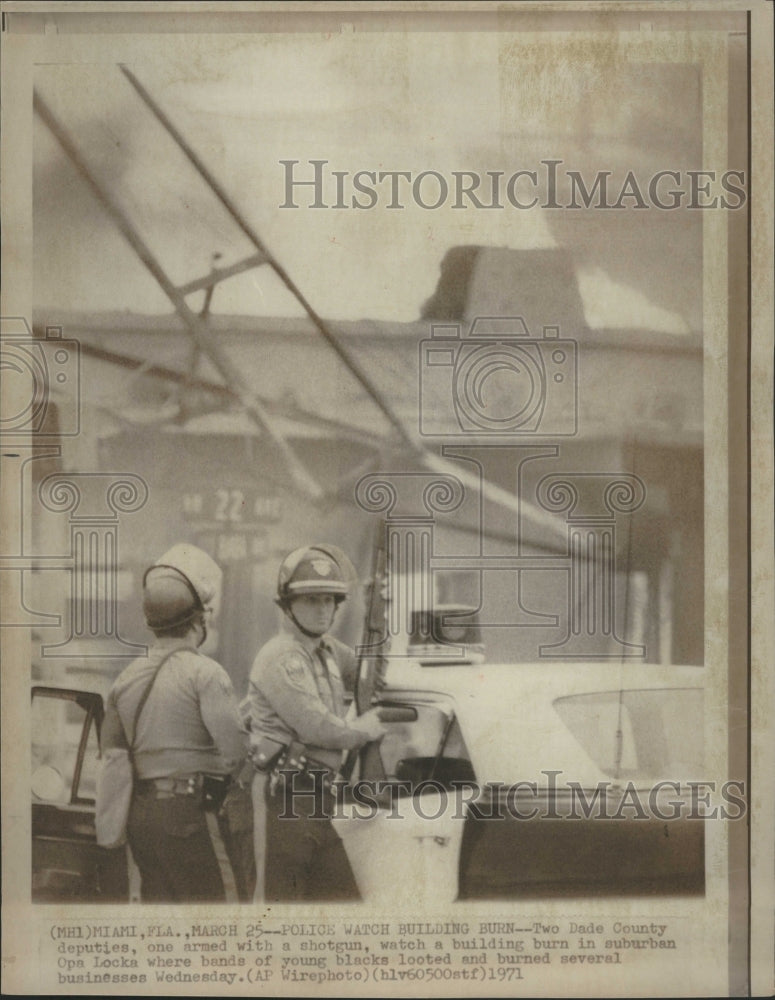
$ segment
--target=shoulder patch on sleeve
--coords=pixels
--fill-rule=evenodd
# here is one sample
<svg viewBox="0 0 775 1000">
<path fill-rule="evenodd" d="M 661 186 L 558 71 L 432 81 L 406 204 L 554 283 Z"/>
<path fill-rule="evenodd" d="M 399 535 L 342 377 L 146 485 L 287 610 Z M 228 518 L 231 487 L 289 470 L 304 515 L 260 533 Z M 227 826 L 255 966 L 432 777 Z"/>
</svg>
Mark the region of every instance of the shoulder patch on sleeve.
<svg viewBox="0 0 775 1000">
<path fill-rule="evenodd" d="M 309 673 L 307 664 L 302 654 L 294 650 L 289 650 L 280 656 L 278 663 L 278 667 L 291 679 L 297 682 L 302 682 L 308 678 Z"/>
<path fill-rule="evenodd" d="M 230 678 L 224 667 L 216 661 L 202 655 L 197 656 L 198 661 L 197 665 L 201 671 L 200 675 L 201 679 L 200 683 L 208 684 L 214 682 L 225 695 L 233 695 L 233 686 Z"/>
</svg>

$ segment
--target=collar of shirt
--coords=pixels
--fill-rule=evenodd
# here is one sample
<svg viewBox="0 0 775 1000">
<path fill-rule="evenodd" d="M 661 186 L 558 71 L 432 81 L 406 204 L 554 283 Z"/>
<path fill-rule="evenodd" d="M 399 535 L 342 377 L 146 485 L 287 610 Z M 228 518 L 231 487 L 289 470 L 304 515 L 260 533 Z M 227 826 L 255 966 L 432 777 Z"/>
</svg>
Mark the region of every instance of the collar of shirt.
<svg viewBox="0 0 775 1000">
<path fill-rule="evenodd" d="M 328 642 L 328 635 L 324 634 L 319 637 L 311 637 L 307 636 L 297 627 L 293 621 L 286 616 L 283 621 L 283 630 L 290 634 L 309 654 L 314 655 L 317 649 L 322 645 L 330 652 L 330 646 Z"/>
<path fill-rule="evenodd" d="M 185 649 L 189 651 L 196 651 L 196 645 L 195 640 L 190 636 L 183 637 L 177 636 L 162 636 L 155 638 L 150 651 L 153 654 L 159 654 L 164 655 L 172 652 L 178 649 Z"/>
</svg>

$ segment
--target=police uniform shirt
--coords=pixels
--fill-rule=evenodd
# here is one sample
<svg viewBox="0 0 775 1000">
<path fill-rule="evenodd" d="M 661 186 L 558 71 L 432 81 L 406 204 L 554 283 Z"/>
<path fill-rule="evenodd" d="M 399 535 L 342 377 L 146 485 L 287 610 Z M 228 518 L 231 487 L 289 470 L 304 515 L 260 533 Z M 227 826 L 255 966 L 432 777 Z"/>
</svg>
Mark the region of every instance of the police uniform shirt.
<svg viewBox="0 0 775 1000">
<path fill-rule="evenodd" d="M 236 699 L 229 676 L 217 662 L 191 649 L 182 639 L 160 638 L 153 644 L 147 657 L 135 660 L 120 674 L 109 693 L 102 731 L 102 747 L 125 746 L 132 738 L 132 729 L 138 704 L 162 658 L 177 646 L 180 650 L 163 663 L 138 720 L 133 753 L 137 774 L 142 779 L 191 775 L 201 772 L 230 773 L 240 763 L 247 750 Z"/>
<path fill-rule="evenodd" d="M 354 651 L 328 634 L 319 639 L 307 637 L 291 621 L 284 621 L 281 632 L 262 647 L 254 662 L 249 679 L 248 696 L 252 738 L 265 736 L 286 744 L 295 739 L 305 743 L 308 756 L 337 770 L 341 760 L 341 751 L 358 748 L 368 741 L 366 733 L 348 725 L 345 719 L 344 689 L 354 686 L 357 665 Z"/>
</svg>

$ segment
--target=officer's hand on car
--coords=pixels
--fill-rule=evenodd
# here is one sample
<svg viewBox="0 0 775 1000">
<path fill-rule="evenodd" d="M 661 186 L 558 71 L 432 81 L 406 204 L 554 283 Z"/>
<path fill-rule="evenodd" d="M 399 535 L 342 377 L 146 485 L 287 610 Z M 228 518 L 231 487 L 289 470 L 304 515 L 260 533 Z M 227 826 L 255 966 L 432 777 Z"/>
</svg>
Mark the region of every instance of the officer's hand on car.
<svg viewBox="0 0 775 1000">
<path fill-rule="evenodd" d="M 387 732 L 386 728 L 379 719 L 378 709 L 369 709 L 351 723 L 352 727 L 360 730 L 367 734 L 370 741 L 376 741 L 382 738 Z"/>
</svg>

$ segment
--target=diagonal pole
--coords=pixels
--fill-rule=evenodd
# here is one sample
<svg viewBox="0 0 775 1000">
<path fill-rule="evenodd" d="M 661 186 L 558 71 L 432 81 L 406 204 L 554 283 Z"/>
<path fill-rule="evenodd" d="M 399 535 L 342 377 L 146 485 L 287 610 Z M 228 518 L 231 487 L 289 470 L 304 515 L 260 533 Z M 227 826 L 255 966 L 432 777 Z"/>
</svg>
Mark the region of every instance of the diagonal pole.
<svg viewBox="0 0 775 1000">
<path fill-rule="evenodd" d="M 322 495 L 322 490 L 306 469 L 287 441 L 273 429 L 269 415 L 261 402 L 247 386 L 240 371 L 220 345 L 214 341 L 208 327 L 197 314 L 190 309 L 181 293 L 170 280 L 159 262 L 117 203 L 100 184 L 87 165 L 65 130 L 36 91 L 34 97 L 34 109 L 59 143 L 63 150 L 140 259 L 156 280 L 193 336 L 197 344 L 209 357 L 227 384 L 234 390 L 246 412 L 256 425 L 267 434 L 271 442 L 284 459 L 296 484 L 315 499 Z"/>
<path fill-rule="evenodd" d="M 564 547 L 566 540 L 564 523 L 559 525 L 555 517 L 526 500 L 517 498 L 507 491 L 488 481 L 468 473 L 441 457 L 431 453 L 412 435 L 398 418 L 389 402 L 357 360 L 343 344 L 330 327 L 315 310 L 285 269 L 271 253 L 217 179 L 207 167 L 166 113 L 128 67 L 121 63 L 120 70 L 146 105 L 173 139 L 239 228 L 303 308 L 317 329 L 369 395 L 387 420 L 405 449 L 425 467 L 433 471 L 451 474 L 498 505 L 533 522 L 555 539 L 558 546 Z"/>
<path fill-rule="evenodd" d="M 179 286 L 178 289 L 181 294 L 188 295 L 200 290 L 210 291 L 217 284 L 231 277 L 257 267 L 266 262 L 263 255 L 257 253 L 240 261 L 233 265 L 219 268 L 213 267 L 208 275 Z"/>
<path fill-rule="evenodd" d="M 252 243 L 285 286 L 302 306 L 318 330 L 350 371 L 370 395 L 400 439 L 414 452 L 418 452 L 418 446 L 398 419 L 389 403 L 360 364 L 345 347 L 323 319 L 315 310 L 285 269 L 266 247 L 256 232 L 245 219 L 228 194 L 164 111 L 128 67 L 122 64 L 121 71 L 150 110 L 174 140 L 192 165 L 208 185 L 236 224 Z"/>
</svg>

